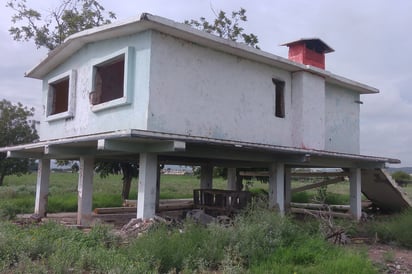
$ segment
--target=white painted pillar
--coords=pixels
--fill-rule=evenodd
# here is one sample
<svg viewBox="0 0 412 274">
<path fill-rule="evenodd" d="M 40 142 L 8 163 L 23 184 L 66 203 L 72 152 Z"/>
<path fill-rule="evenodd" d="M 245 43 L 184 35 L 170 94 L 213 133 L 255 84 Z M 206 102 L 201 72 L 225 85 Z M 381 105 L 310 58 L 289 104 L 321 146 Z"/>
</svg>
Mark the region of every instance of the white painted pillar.
<svg viewBox="0 0 412 274">
<path fill-rule="evenodd" d="M 47 211 L 48 196 L 49 190 L 50 167 L 50 159 L 39 159 L 38 165 L 37 178 L 36 190 L 35 207 L 34 213 L 40 217 L 46 217 Z"/>
<path fill-rule="evenodd" d="M 155 216 L 156 207 L 157 187 L 158 158 L 156 153 L 140 153 L 139 168 L 138 198 L 137 203 L 137 218 L 146 219 L 151 218 Z"/>
<path fill-rule="evenodd" d="M 203 189 L 212 189 L 213 187 L 213 166 L 208 164 L 207 165 L 203 165 L 201 166 L 200 183 L 200 188 Z"/>
<path fill-rule="evenodd" d="M 285 202 L 284 193 L 284 188 L 285 190 L 284 183 L 285 179 L 284 174 L 284 163 L 272 163 L 269 168 L 269 208 L 279 208 L 279 213 L 283 216 L 285 211 L 284 200 Z"/>
<path fill-rule="evenodd" d="M 291 168 L 285 168 L 285 175 L 284 173 L 285 179 L 285 190 L 284 188 L 285 196 L 285 210 L 287 213 L 290 209 L 290 204 L 292 199 L 291 184 Z"/>
<path fill-rule="evenodd" d="M 86 226 L 91 225 L 92 221 L 92 204 L 93 188 L 94 166 L 94 157 L 81 157 L 80 160 L 79 174 L 78 187 L 78 203 L 77 224 Z"/>
<path fill-rule="evenodd" d="M 236 168 L 228 168 L 227 171 L 227 190 L 231 190 L 236 191 L 237 189 L 237 179 Z"/>
<path fill-rule="evenodd" d="M 362 212 L 361 203 L 361 169 L 359 168 L 353 168 L 351 169 L 350 170 L 349 176 L 350 186 L 350 212 L 356 220 L 360 220 Z"/>
</svg>

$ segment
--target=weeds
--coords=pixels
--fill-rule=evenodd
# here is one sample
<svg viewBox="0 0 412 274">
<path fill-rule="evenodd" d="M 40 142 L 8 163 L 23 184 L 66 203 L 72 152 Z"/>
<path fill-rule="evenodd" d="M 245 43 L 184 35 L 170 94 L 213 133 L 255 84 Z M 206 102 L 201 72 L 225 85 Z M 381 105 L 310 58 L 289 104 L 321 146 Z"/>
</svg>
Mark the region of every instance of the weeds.
<svg viewBox="0 0 412 274">
<path fill-rule="evenodd" d="M 412 229 L 411 231 L 412 223 L 412 208 L 397 215 L 395 215 L 389 218 L 382 219 L 370 224 L 367 228 L 370 237 L 374 237 L 376 233 L 378 237 L 381 241 L 388 243 L 393 242 L 400 246 L 412 249 Z"/>
<path fill-rule="evenodd" d="M 121 244 L 120 239 L 112 234 L 109 227 L 102 225 L 97 225 L 88 233 L 73 229 L 66 228 L 52 222 L 34 226 L 20 227 L 7 222 L 0 223 L 0 272 L 42 273 L 46 272 L 59 273 L 75 272 L 114 273 L 168 273 L 172 272 L 191 273 L 200 273 L 210 271 L 221 271 L 225 273 L 268 273 L 268 268 L 270 273 L 290 273 L 294 272 L 315 273 L 373 273 L 371 264 L 357 253 L 348 252 L 328 244 L 313 230 L 294 222 L 286 217 L 281 218 L 275 212 L 264 209 L 255 204 L 254 208 L 247 210 L 234 219 L 233 226 L 226 228 L 216 224 L 205 227 L 187 221 L 181 229 L 168 227 L 164 225 L 158 225 L 139 238 L 129 239 L 129 245 Z"/>
</svg>

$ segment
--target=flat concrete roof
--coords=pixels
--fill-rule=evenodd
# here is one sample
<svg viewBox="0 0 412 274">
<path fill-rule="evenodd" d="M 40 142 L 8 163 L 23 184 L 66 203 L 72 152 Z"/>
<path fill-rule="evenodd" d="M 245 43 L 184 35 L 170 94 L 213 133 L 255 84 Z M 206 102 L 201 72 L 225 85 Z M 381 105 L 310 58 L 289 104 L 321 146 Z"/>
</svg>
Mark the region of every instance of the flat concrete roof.
<svg viewBox="0 0 412 274">
<path fill-rule="evenodd" d="M 68 37 L 62 44 L 52 51 L 37 65 L 26 73 L 26 76 L 31 78 L 42 79 L 51 71 L 66 60 L 72 55 L 86 44 L 133 34 L 149 30 L 154 30 L 210 48 L 255 61 L 280 68 L 290 72 L 302 71 L 306 71 L 317 74 L 325 78 L 326 82 L 342 86 L 362 94 L 379 93 L 378 89 L 334 74 L 326 70 L 320 69 L 309 65 L 305 65 L 294 62 L 287 59 L 252 47 L 245 44 L 236 42 L 218 37 L 185 24 L 176 22 L 162 17 L 152 15 L 144 12 L 140 17 L 135 17 L 124 21 L 120 21 L 86 30 L 79 32 Z"/>
<path fill-rule="evenodd" d="M 0 148 L 0 152 L 7 152 L 9 157 L 39 159 L 43 158 L 58 159 L 77 159 L 82 156 L 92 156 L 98 159 L 135 159 L 139 153 L 146 152 L 158 153 L 160 160 L 166 163 L 193 164 L 207 162 L 211 162 L 217 165 L 242 167 L 265 166 L 271 162 L 280 161 L 292 166 L 331 167 L 383 168 L 386 163 L 401 163 L 397 159 L 351 154 L 327 151 L 270 145 L 193 136 L 141 130 L 130 129 L 104 133 L 51 140 L 17 146 Z"/>
</svg>

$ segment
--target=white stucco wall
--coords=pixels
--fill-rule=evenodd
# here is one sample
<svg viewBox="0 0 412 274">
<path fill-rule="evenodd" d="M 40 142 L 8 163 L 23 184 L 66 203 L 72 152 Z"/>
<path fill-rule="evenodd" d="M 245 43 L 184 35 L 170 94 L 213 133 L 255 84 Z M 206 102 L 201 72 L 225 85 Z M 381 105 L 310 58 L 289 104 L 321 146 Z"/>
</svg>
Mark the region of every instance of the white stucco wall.
<svg viewBox="0 0 412 274">
<path fill-rule="evenodd" d="M 148 128 L 150 130 L 224 139 L 291 146 L 291 84 L 290 73 L 278 69 L 212 50 L 158 33 L 154 33 L 151 54 L 150 103 L 149 107 Z M 285 118 L 275 117 L 275 88 L 272 78 L 285 81 Z"/>
<path fill-rule="evenodd" d="M 358 154 L 360 153 L 360 142 L 359 138 L 360 132 L 360 122 L 359 124 L 360 107 L 359 103 L 360 97 L 358 93 L 345 89 L 335 85 L 328 84 L 326 85 L 325 108 L 326 113 L 325 118 L 325 150 Z"/>
<path fill-rule="evenodd" d="M 323 150 L 325 147 L 325 82 L 323 78 L 314 74 L 302 71 L 293 73 L 292 78 L 292 105 L 293 109 L 292 116 L 292 136 L 293 146 L 303 148 L 318 149 Z"/>
<path fill-rule="evenodd" d="M 75 94 L 74 113 L 74 117 L 60 119 L 53 121 L 46 121 L 45 109 L 43 115 L 44 118 L 40 125 L 40 140 L 46 140 L 72 136 L 84 135 L 131 128 L 136 129 L 146 129 L 147 119 L 147 109 L 149 98 L 150 42 L 151 32 L 149 31 L 140 34 L 118 38 L 97 43 L 92 43 L 85 46 L 64 63 L 51 72 L 43 81 L 43 105 L 46 106 L 48 87 L 48 81 L 57 75 L 64 73 L 71 69 L 75 69 L 77 76 Z M 133 65 L 132 72 L 133 78 L 132 85 L 133 93 L 130 104 L 120 106 L 93 112 L 89 100 L 89 94 L 91 87 L 93 62 L 101 58 L 107 56 L 128 46 L 133 47 Z"/>
<path fill-rule="evenodd" d="M 47 121 L 45 114 L 40 126 L 40 139 L 46 140 L 126 129 L 138 129 L 258 143 L 354 153 L 359 153 L 359 104 L 354 101 L 359 100 L 359 94 L 335 85 L 326 84 L 323 77 L 304 71 L 292 73 L 274 67 L 206 48 L 186 41 L 153 31 L 147 31 L 139 34 L 88 44 L 55 69 L 43 81 L 43 105 L 47 104 L 48 81 L 71 70 L 75 70 L 77 77 L 75 88 L 74 117 Z M 130 104 L 123 105 L 94 112 L 88 98 L 91 88 L 93 65 L 95 61 L 127 47 L 133 48 L 132 89 Z M 284 95 L 285 117 L 281 118 L 275 116 L 275 86 L 271 79 L 285 81 Z"/>
</svg>

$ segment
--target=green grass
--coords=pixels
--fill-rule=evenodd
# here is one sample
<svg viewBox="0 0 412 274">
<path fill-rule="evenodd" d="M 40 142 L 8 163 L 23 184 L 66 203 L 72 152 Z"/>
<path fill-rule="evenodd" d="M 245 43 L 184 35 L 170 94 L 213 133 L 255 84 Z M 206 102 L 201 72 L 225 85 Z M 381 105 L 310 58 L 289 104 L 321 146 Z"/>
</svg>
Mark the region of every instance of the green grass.
<svg viewBox="0 0 412 274">
<path fill-rule="evenodd" d="M 34 205 L 36 182 L 36 173 L 20 176 L 9 176 L 5 178 L 5 183 L 0 189 L 0 216 L 14 216 L 20 213 L 32 213 L 34 210 Z M 52 172 L 50 177 L 49 196 L 48 212 L 77 211 L 77 185 L 78 175 L 73 173 L 66 173 Z M 100 207 L 113 207 L 122 205 L 122 201 L 120 197 L 121 189 L 121 176 L 109 176 L 105 178 L 96 175 L 94 179 L 93 204 L 93 208 Z M 162 175 L 161 180 L 160 199 L 187 198 L 191 198 L 193 194 L 193 189 L 199 188 L 199 180 L 196 176 Z M 330 204 L 349 204 L 349 186 L 348 181 L 327 186 L 326 202 Z M 315 189 L 292 194 L 292 202 L 313 203 L 318 195 L 318 190 Z M 254 193 L 263 193 L 268 190 L 268 185 L 253 180 L 250 185 L 250 190 Z M 222 189 L 226 188 L 226 182 L 221 178 L 214 178 L 214 188 Z M 130 199 L 137 199 L 137 180 L 132 180 Z M 292 181 L 292 189 L 307 184 L 308 182 Z M 403 189 L 408 193 L 410 198 L 412 198 L 412 184 Z"/>
<path fill-rule="evenodd" d="M 408 209 L 402 213 L 390 216 L 378 217 L 376 221 L 367 225 L 366 229 L 370 237 L 377 236 L 382 242 L 389 243 L 395 243 L 396 245 L 405 247 L 412 250 L 412 209 Z"/>
<path fill-rule="evenodd" d="M 96 226 L 89 234 L 50 223 L 39 226 L 30 226 L 21 228 L 4 221 L 0 223 L 0 272 L 35 273 L 93 272 L 98 273 L 150 273 L 179 271 L 186 273 L 211 271 L 220 271 L 224 273 L 376 273 L 377 271 L 365 257 L 365 253 L 333 246 L 323 240 L 316 225 L 294 221 L 287 218 L 280 218 L 273 212 L 261 209 L 247 211 L 236 218 L 233 227 L 225 228 L 215 225 L 203 227 L 190 223 L 185 223 L 183 231 L 161 225 L 138 239 L 128 239 L 128 244 L 121 244 L 120 239 L 110 233 L 110 229 L 105 226 Z M 0 187 L 0 217 L 9 217 L 19 213 L 33 213 L 36 175 L 32 174 L 19 177 L 13 176 L 7 177 L 4 186 Z M 412 210 L 402 214 L 370 223 L 365 226 L 366 233 L 371 236 L 377 235 L 383 241 L 396 243 L 412 249 L 410 228 L 412 224 Z M 51 173 L 48 212 L 77 211 L 77 174 L 65 173 Z M 110 176 L 103 179 L 96 175 L 94 182 L 93 207 L 120 206 L 121 176 Z M 193 176 L 162 175 L 160 197 L 164 199 L 169 198 L 190 198 L 194 189 L 199 187 L 199 179 Z M 347 202 L 349 189 L 346 181 L 327 188 L 327 198 L 331 203 L 338 204 Z M 319 194 L 317 189 L 293 194 L 293 201 L 310 202 Z M 267 184 L 253 182 L 250 187 L 253 193 L 265 193 L 268 188 Z M 226 188 L 226 182 L 222 179 L 214 179 L 214 188 Z M 136 198 L 137 181 L 133 180 L 131 190 L 131 200 Z M 293 182 L 293 187 L 302 186 L 302 182 Z"/>
<path fill-rule="evenodd" d="M 223 273 L 376 273 L 371 263 L 366 258 L 364 253 L 346 250 L 330 245 L 321 238 L 320 234 L 288 218 L 281 218 L 276 213 L 260 207 L 246 211 L 237 217 L 231 227 L 227 228 L 218 225 L 202 226 L 186 221 L 181 229 L 158 224 L 139 238 L 130 238 L 125 242 L 111 233 L 109 227 L 97 224 L 88 234 L 76 229 L 70 229 L 52 222 L 36 226 L 19 227 L 7 222 L 0 222 L 0 273 L 7 273 L 178 273 L 205 273 L 209 271 L 219 271 Z"/>
</svg>

